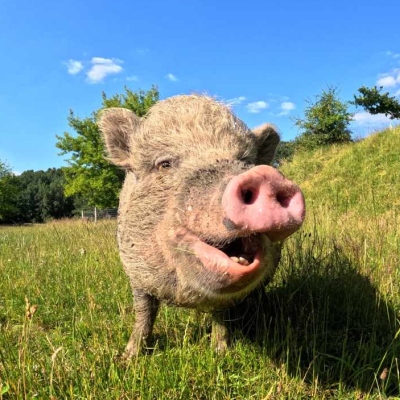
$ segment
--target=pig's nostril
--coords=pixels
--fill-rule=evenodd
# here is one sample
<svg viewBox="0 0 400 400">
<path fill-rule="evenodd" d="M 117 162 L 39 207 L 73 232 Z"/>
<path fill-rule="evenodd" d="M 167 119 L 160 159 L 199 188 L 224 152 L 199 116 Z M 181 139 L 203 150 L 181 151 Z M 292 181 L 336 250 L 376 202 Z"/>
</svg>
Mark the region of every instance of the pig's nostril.
<svg viewBox="0 0 400 400">
<path fill-rule="evenodd" d="M 293 196 L 290 194 L 283 192 L 278 192 L 276 196 L 276 199 L 279 204 L 284 208 L 287 208 L 290 204 L 290 200 L 291 200 Z"/>
<path fill-rule="evenodd" d="M 243 190 L 241 194 L 242 194 L 242 198 L 244 203 L 248 205 L 253 203 L 254 197 L 254 196 L 252 191 L 248 189 L 244 190 Z"/>
</svg>

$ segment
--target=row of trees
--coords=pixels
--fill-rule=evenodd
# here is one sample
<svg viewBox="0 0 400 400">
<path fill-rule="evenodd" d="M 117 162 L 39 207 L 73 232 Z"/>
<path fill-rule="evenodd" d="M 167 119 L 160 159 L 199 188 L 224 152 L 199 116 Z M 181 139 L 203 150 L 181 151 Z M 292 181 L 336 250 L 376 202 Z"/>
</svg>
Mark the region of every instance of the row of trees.
<svg viewBox="0 0 400 400">
<path fill-rule="evenodd" d="M 118 203 L 118 196 L 124 177 L 124 172 L 104 160 L 104 147 L 96 121 L 98 114 L 102 109 L 110 107 L 126 107 L 142 117 L 159 98 L 159 91 L 154 85 L 150 90 L 134 92 L 125 87 L 125 92 L 108 98 L 103 92 L 101 108 L 85 119 L 77 118 L 71 110 L 68 120 L 69 125 L 74 131 L 73 135 L 67 132 L 57 138 L 56 146 L 61 150 L 61 155 L 68 156 L 68 166 L 61 169 L 50 169 L 46 171 L 27 171 L 19 176 L 13 175 L 10 168 L 0 160 L 0 222 L 24 222 L 33 221 L 40 222 L 52 218 L 68 217 L 84 206 L 116 207 Z M 361 87 L 358 94 L 351 103 L 339 100 L 338 91 L 335 87 L 329 87 L 317 96 L 315 102 L 309 102 L 304 113 L 304 118 L 295 118 L 294 123 L 300 130 L 300 134 L 292 142 L 283 142 L 277 152 L 277 164 L 285 159 L 290 159 L 295 151 L 302 149 L 310 150 L 335 143 L 351 142 L 351 132 L 349 127 L 353 114 L 347 110 L 351 104 L 362 107 L 372 114 L 382 113 L 393 119 L 400 119 L 400 102 L 388 93 L 382 93 L 382 88 L 371 88 Z"/>
<path fill-rule="evenodd" d="M 63 170 L 54 168 L 44 171 L 26 171 L 20 175 L 14 175 L 11 170 L 5 163 L 1 163 L 0 166 L 0 221 L 11 223 L 34 222 L 42 222 L 49 219 L 54 219 L 72 216 L 78 200 L 76 197 L 68 197 L 64 193 L 65 180 Z"/>
</svg>

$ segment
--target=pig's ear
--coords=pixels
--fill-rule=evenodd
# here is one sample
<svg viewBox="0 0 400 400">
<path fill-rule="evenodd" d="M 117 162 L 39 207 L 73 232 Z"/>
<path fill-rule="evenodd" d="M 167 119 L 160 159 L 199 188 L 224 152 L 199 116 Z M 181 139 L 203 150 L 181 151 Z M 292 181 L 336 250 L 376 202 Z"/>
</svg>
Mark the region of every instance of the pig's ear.
<svg viewBox="0 0 400 400">
<path fill-rule="evenodd" d="M 280 139 L 277 128 L 271 124 L 264 124 L 252 130 L 256 138 L 257 154 L 257 164 L 262 164 L 267 165 L 271 164 L 275 156 L 276 150 L 279 143 Z"/>
<path fill-rule="evenodd" d="M 137 129 L 140 122 L 140 119 L 130 110 L 123 108 L 109 108 L 101 111 L 98 117 L 98 125 L 103 136 L 109 161 L 118 166 L 125 168 L 130 168 L 130 139 Z"/>
</svg>

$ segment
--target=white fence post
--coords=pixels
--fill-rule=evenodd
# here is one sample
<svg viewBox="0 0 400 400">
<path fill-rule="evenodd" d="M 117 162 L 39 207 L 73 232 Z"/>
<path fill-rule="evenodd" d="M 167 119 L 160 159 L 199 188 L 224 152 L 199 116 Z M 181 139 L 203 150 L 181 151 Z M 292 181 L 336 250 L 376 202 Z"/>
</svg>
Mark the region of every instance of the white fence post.
<svg viewBox="0 0 400 400">
<path fill-rule="evenodd" d="M 82 209 L 81 212 L 81 216 L 82 220 L 91 221 L 97 222 L 98 220 L 105 219 L 112 219 L 117 218 L 118 213 L 118 209 L 117 208 L 113 208 L 99 209 L 95 207 L 91 209 Z"/>
</svg>

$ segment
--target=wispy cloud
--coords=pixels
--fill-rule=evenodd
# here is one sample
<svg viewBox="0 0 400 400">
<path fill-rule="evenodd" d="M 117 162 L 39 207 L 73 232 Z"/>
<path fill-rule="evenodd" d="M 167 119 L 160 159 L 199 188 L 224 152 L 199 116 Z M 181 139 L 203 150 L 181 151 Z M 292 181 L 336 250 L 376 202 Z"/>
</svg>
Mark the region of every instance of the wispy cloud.
<svg viewBox="0 0 400 400">
<path fill-rule="evenodd" d="M 71 59 L 64 63 L 67 67 L 67 70 L 68 74 L 72 75 L 76 75 L 77 74 L 84 68 L 82 62 L 77 60 L 75 60 Z"/>
<path fill-rule="evenodd" d="M 242 96 L 241 96 L 226 100 L 226 104 L 233 107 L 234 106 L 240 105 L 242 103 L 246 100 L 246 97 Z"/>
<path fill-rule="evenodd" d="M 383 76 L 377 80 L 377 84 L 378 86 L 389 87 L 395 87 L 396 85 L 396 78 L 392 76 Z"/>
<path fill-rule="evenodd" d="M 138 76 L 134 75 L 130 75 L 132 76 L 128 76 L 126 79 L 127 81 L 134 82 L 138 82 L 139 80 Z"/>
<path fill-rule="evenodd" d="M 98 57 L 92 57 L 91 62 L 92 66 L 86 74 L 88 83 L 101 83 L 108 75 L 121 73 L 124 70 L 121 66 L 122 61 L 117 59 L 113 59 Z"/>
<path fill-rule="evenodd" d="M 400 53 L 396 53 L 392 51 L 387 51 L 386 54 L 388 56 L 395 59 L 399 59 L 400 57 Z"/>
<path fill-rule="evenodd" d="M 296 105 L 293 102 L 285 101 L 281 103 L 280 107 L 281 111 L 278 115 L 280 116 L 287 115 L 293 110 L 296 109 Z"/>
<path fill-rule="evenodd" d="M 380 126 L 384 125 L 388 125 L 393 122 L 390 118 L 387 117 L 383 114 L 371 114 L 367 112 L 360 112 L 354 114 L 353 119 L 356 125 L 364 126 L 371 125 Z"/>
<path fill-rule="evenodd" d="M 391 71 L 391 72 L 383 74 L 382 73 L 376 83 L 378 86 L 389 87 L 395 87 L 399 85 L 400 85 L 400 68 L 396 68 Z"/>
<path fill-rule="evenodd" d="M 246 106 L 247 109 L 249 113 L 259 113 L 263 110 L 267 108 L 268 108 L 269 104 L 267 102 L 263 101 L 255 101 L 257 102 L 248 103 Z"/>
<path fill-rule="evenodd" d="M 167 79 L 173 82 L 179 81 L 178 80 L 178 79 L 174 74 L 170 73 L 169 72 L 166 76 Z"/>
</svg>

